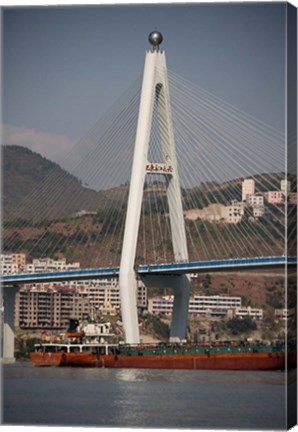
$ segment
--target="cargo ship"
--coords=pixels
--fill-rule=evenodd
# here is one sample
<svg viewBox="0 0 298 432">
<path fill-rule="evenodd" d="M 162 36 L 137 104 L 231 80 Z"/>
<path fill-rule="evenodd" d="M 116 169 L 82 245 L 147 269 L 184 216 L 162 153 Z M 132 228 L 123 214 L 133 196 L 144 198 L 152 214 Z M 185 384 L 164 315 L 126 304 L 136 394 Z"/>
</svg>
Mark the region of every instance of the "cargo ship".
<svg viewBox="0 0 298 432">
<path fill-rule="evenodd" d="M 34 351 L 30 353 L 30 359 L 37 366 L 51 366 L 60 367 L 64 366 L 81 367 L 130 368 L 171 369 L 223 370 L 284 370 L 287 362 L 288 368 L 296 368 L 296 350 L 290 349 L 286 353 L 284 345 L 266 345 L 258 344 L 254 345 L 234 344 L 207 344 L 203 345 L 195 344 L 173 344 L 139 345 L 84 343 L 58 343 L 36 344 Z"/>
<path fill-rule="evenodd" d="M 246 342 L 230 342 L 207 344 L 169 343 L 128 345 L 123 343 L 108 343 L 107 339 L 112 335 L 108 333 L 89 332 L 82 329 L 78 330 L 77 321 L 73 320 L 66 334 L 67 340 L 63 343 L 48 343 L 36 344 L 34 351 L 30 353 L 30 359 L 37 366 L 45 366 L 62 367 L 66 366 L 77 367 L 122 368 L 178 369 L 211 370 L 282 370 L 296 367 L 296 347 L 289 347 L 287 351 L 282 343 L 278 343 L 267 345 L 260 343 L 253 344 Z"/>
<path fill-rule="evenodd" d="M 162 369 L 185 369 L 208 370 L 284 370 L 286 365 L 286 357 L 285 350 L 282 345 L 270 346 L 260 345 L 244 346 L 204 345 L 206 346 L 184 344 L 162 345 L 135 345 L 131 346 L 116 344 L 86 344 L 82 343 L 72 344 L 53 344 L 36 345 L 35 351 L 30 353 L 30 359 L 37 366 L 57 366 L 116 368 L 139 368 Z M 293 350 L 287 355 L 289 369 L 296 366 L 296 354 Z"/>
</svg>

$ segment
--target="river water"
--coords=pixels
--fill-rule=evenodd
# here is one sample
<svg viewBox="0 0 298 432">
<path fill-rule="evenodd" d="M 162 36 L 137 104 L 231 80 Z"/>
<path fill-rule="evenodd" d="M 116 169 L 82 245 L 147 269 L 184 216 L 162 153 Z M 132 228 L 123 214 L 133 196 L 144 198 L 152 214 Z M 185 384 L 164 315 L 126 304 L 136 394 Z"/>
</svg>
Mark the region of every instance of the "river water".
<svg viewBox="0 0 298 432">
<path fill-rule="evenodd" d="M 13 425 L 46 425 L 149 428 L 254 429 L 285 429 L 285 391 L 284 382 L 285 374 L 281 372 L 190 371 L 170 370 L 55 368 L 37 368 L 26 362 L 2 366 L 2 423 Z"/>
</svg>

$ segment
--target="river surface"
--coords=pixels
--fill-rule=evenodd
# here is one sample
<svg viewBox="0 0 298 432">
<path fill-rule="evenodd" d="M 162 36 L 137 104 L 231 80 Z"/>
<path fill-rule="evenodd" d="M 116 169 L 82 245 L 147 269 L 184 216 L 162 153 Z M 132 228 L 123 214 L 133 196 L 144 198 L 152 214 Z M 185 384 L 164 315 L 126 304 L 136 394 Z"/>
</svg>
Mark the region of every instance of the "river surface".
<svg viewBox="0 0 298 432">
<path fill-rule="evenodd" d="M 28 362 L 2 366 L 2 423 L 14 425 L 46 425 L 148 428 L 255 429 L 285 429 L 285 388 L 284 384 L 285 374 L 279 371 L 268 372 L 200 371 L 167 370 L 56 368 L 36 368 Z"/>
</svg>

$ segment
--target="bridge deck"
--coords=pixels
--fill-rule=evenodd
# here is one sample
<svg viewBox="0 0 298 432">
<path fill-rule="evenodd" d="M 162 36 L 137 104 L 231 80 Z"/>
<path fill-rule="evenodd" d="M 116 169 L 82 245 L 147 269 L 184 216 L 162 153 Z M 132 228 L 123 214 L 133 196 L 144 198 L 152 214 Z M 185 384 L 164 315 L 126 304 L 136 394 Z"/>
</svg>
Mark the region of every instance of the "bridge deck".
<svg viewBox="0 0 298 432">
<path fill-rule="evenodd" d="M 265 268 L 278 268 L 288 266 L 293 266 L 297 264 L 297 257 L 283 257 L 250 258 L 244 259 L 216 260 L 217 261 L 204 261 L 166 264 L 146 265 L 136 266 L 135 270 L 140 276 L 157 275 L 177 275 L 181 274 L 214 272 L 227 271 L 237 271 L 245 269 L 249 270 Z M 0 280 L 4 286 L 13 284 L 36 283 L 62 281 L 82 280 L 119 277 L 119 267 L 111 268 L 87 269 L 59 272 L 50 272 L 30 274 L 1 275 Z"/>
</svg>

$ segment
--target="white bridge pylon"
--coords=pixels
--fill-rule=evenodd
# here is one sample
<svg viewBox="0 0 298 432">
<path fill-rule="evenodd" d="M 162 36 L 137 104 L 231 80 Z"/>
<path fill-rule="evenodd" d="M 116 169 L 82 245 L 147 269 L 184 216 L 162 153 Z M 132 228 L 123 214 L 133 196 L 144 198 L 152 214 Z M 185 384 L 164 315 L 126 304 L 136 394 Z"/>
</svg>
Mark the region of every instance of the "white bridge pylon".
<svg viewBox="0 0 298 432">
<path fill-rule="evenodd" d="M 152 32 L 149 36 L 149 41 L 154 47 L 146 53 L 138 120 L 126 218 L 120 266 L 119 279 L 122 317 L 126 343 L 140 343 L 137 309 L 137 281 L 134 269 L 143 195 L 144 184 L 146 175 L 152 172 L 165 175 L 166 182 L 172 240 L 175 262 L 181 262 L 188 261 L 188 256 L 179 177 L 170 103 L 168 80 L 165 53 L 158 48 L 163 36 L 158 32 Z M 185 275 L 175 277 L 175 281 L 169 276 L 154 278 L 154 283 L 148 276 L 144 283 L 170 287 L 174 288 L 174 303 L 170 336 L 170 340 L 179 341 L 186 338 L 190 284 L 189 278 Z M 154 105 L 157 109 L 157 114 L 162 159 L 159 164 L 148 161 L 148 154 Z"/>
</svg>

